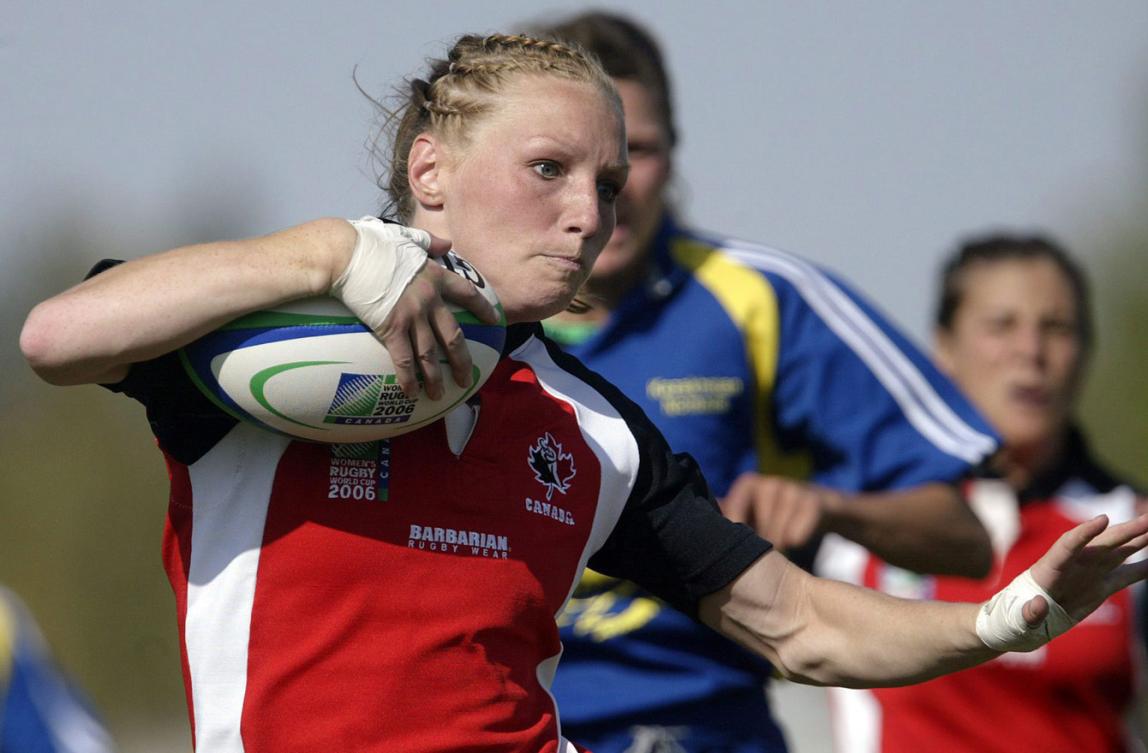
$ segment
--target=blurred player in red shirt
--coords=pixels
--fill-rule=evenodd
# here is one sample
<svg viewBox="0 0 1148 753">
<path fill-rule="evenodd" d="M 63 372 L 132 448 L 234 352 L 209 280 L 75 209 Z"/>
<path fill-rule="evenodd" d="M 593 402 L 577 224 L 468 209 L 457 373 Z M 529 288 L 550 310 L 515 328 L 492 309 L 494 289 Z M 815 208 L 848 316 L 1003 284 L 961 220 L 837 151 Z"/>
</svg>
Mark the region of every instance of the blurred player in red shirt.
<svg viewBox="0 0 1148 753">
<path fill-rule="evenodd" d="M 1001 433 L 1007 447 L 994 476 L 978 478 L 966 484 L 966 496 L 989 528 L 997 555 L 992 572 L 985 580 L 919 576 L 870 558 L 852 573 L 835 573 L 898 596 L 953 601 L 982 599 L 1021 572 L 1032 556 L 1082 520 L 1104 512 L 1115 522 L 1131 519 L 1144 498 L 1097 463 L 1073 417 L 1092 343 L 1092 322 L 1086 280 L 1080 268 L 1061 247 L 1046 238 L 998 235 L 967 242 L 945 266 L 936 324 L 937 359 Z M 833 692 L 838 751 L 895 753 L 924 750 L 946 753 L 1107 753 L 1139 749 L 1129 745 L 1123 720 L 1133 700 L 1143 640 L 1134 605 L 1143 592 L 1140 586 L 1113 595 L 1067 639 L 1026 654 L 1005 655 L 985 665 L 912 688 Z"/>
</svg>

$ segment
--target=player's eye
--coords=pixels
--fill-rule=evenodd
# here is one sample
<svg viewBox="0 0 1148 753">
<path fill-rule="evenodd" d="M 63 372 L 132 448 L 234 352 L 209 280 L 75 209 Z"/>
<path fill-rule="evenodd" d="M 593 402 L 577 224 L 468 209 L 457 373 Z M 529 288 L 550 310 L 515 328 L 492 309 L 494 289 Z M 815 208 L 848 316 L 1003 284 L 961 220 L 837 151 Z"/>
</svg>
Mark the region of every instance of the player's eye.
<svg viewBox="0 0 1148 753">
<path fill-rule="evenodd" d="M 1048 334 L 1060 337 L 1070 337 L 1075 336 L 1077 332 L 1077 328 L 1074 322 L 1064 319 L 1056 319 L 1047 321 L 1042 323 L 1042 329 Z"/>
<path fill-rule="evenodd" d="M 1016 326 L 1015 317 L 1006 314 L 991 317 L 986 320 L 986 329 L 990 332 L 996 334 L 1003 334 L 1012 330 Z"/>
<path fill-rule="evenodd" d="M 561 176 L 561 168 L 557 163 L 549 160 L 541 160 L 530 166 L 534 171 L 542 177 L 549 180 Z"/>
<path fill-rule="evenodd" d="M 602 181 L 598 183 L 598 193 L 601 200 L 612 204 L 616 201 L 621 189 L 620 185 L 614 181 Z"/>
</svg>

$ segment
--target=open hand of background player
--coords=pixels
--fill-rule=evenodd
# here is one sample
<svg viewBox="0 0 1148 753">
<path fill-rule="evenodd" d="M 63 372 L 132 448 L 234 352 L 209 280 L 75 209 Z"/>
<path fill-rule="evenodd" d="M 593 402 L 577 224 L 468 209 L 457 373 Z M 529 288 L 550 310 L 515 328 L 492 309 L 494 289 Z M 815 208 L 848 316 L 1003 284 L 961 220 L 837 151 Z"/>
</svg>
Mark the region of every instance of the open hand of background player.
<svg viewBox="0 0 1148 753">
<path fill-rule="evenodd" d="M 826 516 L 840 500 L 838 494 L 828 489 L 782 477 L 748 472 L 738 477 L 721 503 L 722 512 L 728 519 L 748 525 L 782 551 L 802 546 L 821 530 Z"/>
</svg>

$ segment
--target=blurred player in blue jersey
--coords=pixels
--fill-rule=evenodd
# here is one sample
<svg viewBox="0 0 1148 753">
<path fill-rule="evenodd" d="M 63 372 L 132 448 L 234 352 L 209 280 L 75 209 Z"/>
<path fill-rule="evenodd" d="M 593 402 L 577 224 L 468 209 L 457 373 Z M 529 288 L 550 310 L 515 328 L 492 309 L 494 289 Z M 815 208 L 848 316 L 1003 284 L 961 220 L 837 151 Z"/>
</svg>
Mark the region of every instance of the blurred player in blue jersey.
<svg viewBox="0 0 1148 753">
<path fill-rule="evenodd" d="M 631 170 L 617 205 L 617 228 L 595 265 L 579 307 L 547 322 L 547 333 L 641 404 L 676 450 L 694 455 L 728 516 L 754 525 L 760 534 L 792 553 L 824 534 L 840 534 L 909 569 L 935 573 L 983 576 L 992 558 L 987 533 L 955 491 L 954 483 L 996 449 L 996 437 L 947 379 L 866 301 L 819 267 L 787 253 L 689 229 L 680 225 L 666 197 L 676 136 L 670 87 L 657 45 L 647 32 L 624 17 L 590 12 L 540 31 L 579 43 L 601 59 L 623 99 Z M 763 686 L 771 668 L 629 584 L 588 572 L 561 620 L 565 652 L 554 687 L 567 737 L 600 753 L 656 751 L 782 751 L 785 742 L 767 707 Z"/>
<path fill-rule="evenodd" d="M 114 749 L 110 737 L 73 684 L 65 677 L 52 658 L 40 633 L 24 605 L 9 591 L 0 586 L 0 753 L 107 753 Z"/>
</svg>

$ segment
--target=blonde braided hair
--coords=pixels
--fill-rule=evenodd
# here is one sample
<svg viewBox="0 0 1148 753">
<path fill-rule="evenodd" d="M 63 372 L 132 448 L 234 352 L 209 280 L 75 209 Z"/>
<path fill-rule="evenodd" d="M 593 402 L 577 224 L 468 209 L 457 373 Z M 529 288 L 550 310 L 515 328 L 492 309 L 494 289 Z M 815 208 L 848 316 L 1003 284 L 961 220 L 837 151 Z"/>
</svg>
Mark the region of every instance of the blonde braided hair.
<svg viewBox="0 0 1148 753">
<path fill-rule="evenodd" d="M 421 133 L 431 132 L 454 144 L 465 145 L 468 129 L 497 106 L 499 96 L 513 80 L 522 75 L 552 76 L 595 86 L 621 110 L 621 103 L 613 83 L 594 58 L 577 46 L 554 40 L 522 35 L 493 34 L 488 36 L 464 35 L 457 40 L 444 59 L 432 60 L 427 77 L 410 79 L 398 107 L 392 110 L 373 99 L 384 115 L 384 123 L 371 147 L 373 156 L 382 162 L 381 142 L 387 139 L 392 144 L 384 173 L 378 183 L 390 197 L 387 213 L 407 222 L 415 209 L 407 175 L 408 157 L 413 140 Z"/>
</svg>

